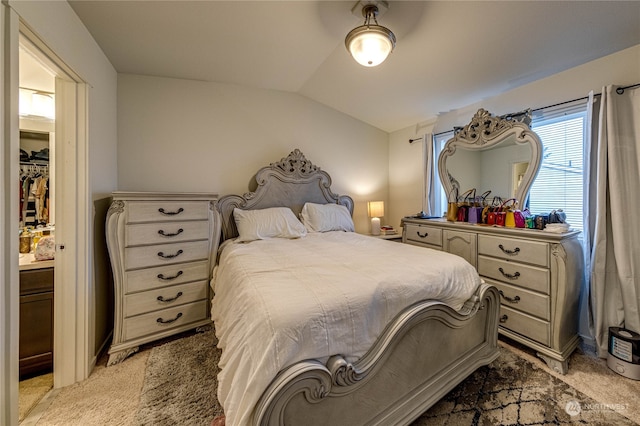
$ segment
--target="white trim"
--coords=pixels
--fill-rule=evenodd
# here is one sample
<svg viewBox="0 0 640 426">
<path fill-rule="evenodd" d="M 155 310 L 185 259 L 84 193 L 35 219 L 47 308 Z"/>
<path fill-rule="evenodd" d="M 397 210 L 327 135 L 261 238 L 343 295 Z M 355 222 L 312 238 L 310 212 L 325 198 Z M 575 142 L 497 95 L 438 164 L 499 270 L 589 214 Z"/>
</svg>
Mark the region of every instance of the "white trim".
<svg viewBox="0 0 640 426">
<path fill-rule="evenodd" d="M 95 364 L 95 299 L 95 283 L 91 258 L 93 250 L 93 233 L 91 229 L 91 225 L 93 218 L 93 208 L 90 193 L 89 175 L 88 166 L 89 162 L 88 145 L 88 85 L 84 83 L 76 83 L 76 160 L 77 158 L 75 187 L 76 193 L 77 222 L 75 230 L 78 249 L 76 254 L 77 264 L 77 291 L 79 296 L 76 309 L 76 323 L 82 325 L 77 339 L 76 370 L 76 381 L 83 380 L 89 376 Z"/>
<path fill-rule="evenodd" d="M 93 308 L 93 297 L 91 269 L 89 263 L 89 248 L 91 244 L 89 226 L 91 215 L 90 203 L 88 199 L 88 181 L 86 137 L 86 103 L 87 90 L 86 85 L 65 79 L 56 78 L 56 97 L 60 110 L 56 112 L 56 159 L 57 169 L 56 204 L 58 208 L 56 228 L 56 255 L 54 313 L 54 382 L 56 389 L 84 379 L 88 376 L 94 363 L 93 339 L 93 330 L 94 322 L 90 314 Z"/>
<path fill-rule="evenodd" d="M 54 387 L 63 387 L 74 383 L 76 375 L 78 336 L 83 324 L 76 321 L 76 311 L 81 297 L 78 286 L 79 277 L 77 270 L 80 266 L 76 264 L 78 249 L 75 226 L 78 221 L 76 208 L 77 194 L 73 188 L 77 166 L 76 149 L 77 140 L 75 132 L 76 125 L 75 114 L 67 114 L 70 105 L 75 111 L 76 95 L 75 84 L 56 77 L 56 146 L 55 150 L 57 170 L 56 180 L 55 203 L 58 207 L 56 229 L 56 263 L 54 274 Z"/>
<path fill-rule="evenodd" d="M 0 58 L 0 75 L 2 82 L 0 86 L 0 132 L 2 136 L 2 147 L 0 151 L 0 173 L 2 177 L 2 189 L 3 197 L 0 209 L 0 226 L 2 238 L 0 238 L 0 274 L 2 278 L 0 284 L 0 424 L 8 425 L 17 424 L 18 418 L 18 346 L 19 301 L 18 240 L 12 237 L 17 236 L 18 213 L 18 198 L 17 185 L 13 185 L 13 176 L 18 176 L 19 149 L 18 78 L 18 54 L 19 22 L 17 14 L 3 1 L 0 8 L 0 28 L 2 51 Z"/>
</svg>

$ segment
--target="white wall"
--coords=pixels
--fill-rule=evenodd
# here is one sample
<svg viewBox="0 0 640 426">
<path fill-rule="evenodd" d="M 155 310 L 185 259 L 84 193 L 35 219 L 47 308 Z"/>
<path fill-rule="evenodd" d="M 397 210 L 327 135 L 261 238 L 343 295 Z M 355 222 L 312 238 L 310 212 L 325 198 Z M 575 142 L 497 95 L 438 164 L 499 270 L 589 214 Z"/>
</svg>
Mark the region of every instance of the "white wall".
<svg viewBox="0 0 640 426">
<path fill-rule="evenodd" d="M 259 168 L 281 159 L 298 147 L 308 160 L 333 176 L 333 192 L 353 196 L 355 203 L 354 220 L 357 232 L 369 232 L 366 202 L 374 199 L 387 201 L 388 157 L 388 134 L 380 130 L 301 96 L 285 92 L 198 81 L 120 74 L 118 78 L 118 169 L 120 190 L 214 192 L 222 195 L 247 193 L 252 176 Z"/>
<path fill-rule="evenodd" d="M 587 96 L 590 90 L 600 94 L 602 87 L 609 84 L 626 85 L 640 83 L 640 44 L 633 47 L 546 78 L 468 106 L 439 116 L 433 133 L 450 130 L 455 126 L 466 125 L 481 106 L 496 116 L 529 108 L 535 109 Z M 391 133 L 389 139 L 389 156 L 390 160 L 389 181 L 389 190 L 392 202 L 390 208 L 390 221 L 397 224 L 404 215 L 413 214 L 420 210 L 422 183 L 422 168 L 419 155 L 420 144 L 409 145 L 408 139 L 423 136 L 418 125 Z M 424 97 L 430 96 L 425 92 Z"/>
<path fill-rule="evenodd" d="M 415 127 L 411 127 L 394 132 L 390 135 L 389 152 L 389 193 L 390 203 L 385 212 L 388 216 L 386 223 L 396 227 L 400 227 L 402 217 L 416 214 L 422 210 L 423 169 L 423 140 L 409 143 L 409 139 L 423 136 L 423 134 L 417 135 Z"/>
<path fill-rule="evenodd" d="M 117 73 L 102 51 L 66 1 L 11 1 L 10 5 L 20 17 L 21 21 L 50 48 L 63 63 L 88 84 L 88 121 L 86 158 L 78 158 L 79 162 L 86 162 L 89 171 L 88 194 L 84 197 L 89 201 L 84 208 L 89 220 L 88 245 L 92 250 L 88 265 L 91 282 L 80 284 L 89 286 L 89 293 L 99 295 L 95 298 L 99 306 L 87 306 L 89 318 L 95 319 L 96 347 L 107 337 L 109 321 L 101 304 L 105 303 L 104 296 L 111 286 L 105 266 L 106 260 L 104 251 L 99 242 L 94 239 L 94 229 L 102 229 L 101 224 L 104 220 L 104 203 L 99 202 L 117 188 L 117 123 L 116 119 Z M 99 317 L 95 317 L 95 312 L 101 312 Z"/>
</svg>

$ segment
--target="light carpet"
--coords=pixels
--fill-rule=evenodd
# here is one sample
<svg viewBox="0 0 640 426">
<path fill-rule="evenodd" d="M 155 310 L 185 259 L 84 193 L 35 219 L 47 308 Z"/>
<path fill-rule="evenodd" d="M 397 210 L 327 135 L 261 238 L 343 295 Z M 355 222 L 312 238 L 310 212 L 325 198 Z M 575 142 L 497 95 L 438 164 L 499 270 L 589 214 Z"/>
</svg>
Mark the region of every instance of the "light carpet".
<svg viewBox="0 0 640 426">
<path fill-rule="evenodd" d="M 607 371 L 602 361 L 578 351 L 571 357 L 569 374 L 563 376 L 554 374 L 529 351 L 501 342 L 501 356 L 491 364 L 479 369 L 414 422 L 413 426 L 450 425 L 478 425 L 491 424 L 528 425 L 557 424 L 634 425 L 640 418 L 637 413 L 639 383 Z M 185 337 L 134 355 L 122 363 L 108 368 L 98 367 L 87 381 L 63 389 L 37 424 L 41 426 L 54 425 L 196 425 L 209 426 L 212 419 L 222 412 L 216 398 L 217 350 L 213 332 L 205 332 Z"/>
<path fill-rule="evenodd" d="M 140 398 L 140 391 L 144 381 L 146 365 L 150 352 L 143 351 L 130 357 L 125 362 L 107 367 L 105 361 L 96 366 L 88 379 L 61 389 L 35 424 L 39 426 L 126 426 L 133 425 Z M 30 421 L 29 416 L 25 421 Z"/>
<path fill-rule="evenodd" d="M 19 403 L 19 421 L 22 421 L 48 392 L 53 388 L 53 373 L 44 374 L 27 379 L 19 381 L 19 391 L 18 395 Z"/>
</svg>

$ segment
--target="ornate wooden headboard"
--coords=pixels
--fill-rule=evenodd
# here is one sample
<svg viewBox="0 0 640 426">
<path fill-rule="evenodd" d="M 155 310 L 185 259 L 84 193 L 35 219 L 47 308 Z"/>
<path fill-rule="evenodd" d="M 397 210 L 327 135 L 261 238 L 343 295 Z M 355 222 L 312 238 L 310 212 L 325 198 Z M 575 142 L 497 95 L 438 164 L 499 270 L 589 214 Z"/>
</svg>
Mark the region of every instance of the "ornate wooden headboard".
<svg viewBox="0 0 640 426">
<path fill-rule="evenodd" d="M 239 236 L 233 216 L 233 209 L 238 208 L 246 210 L 253 210 L 274 207 L 290 207 L 298 217 L 306 201 L 319 204 L 335 203 L 343 205 L 353 214 L 354 203 L 352 198 L 345 195 L 340 196 L 331 192 L 331 176 L 307 160 L 300 150 L 296 149 L 287 156 L 278 161 L 260 169 L 255 176 L 257 187 L 255 191 L 246 193 L 242 196 L 236 195 L 230 195 L 224 196 L 219 199 L 216 207 L 221 217 L 222 235 L 223 240 Z"/>
</svg>

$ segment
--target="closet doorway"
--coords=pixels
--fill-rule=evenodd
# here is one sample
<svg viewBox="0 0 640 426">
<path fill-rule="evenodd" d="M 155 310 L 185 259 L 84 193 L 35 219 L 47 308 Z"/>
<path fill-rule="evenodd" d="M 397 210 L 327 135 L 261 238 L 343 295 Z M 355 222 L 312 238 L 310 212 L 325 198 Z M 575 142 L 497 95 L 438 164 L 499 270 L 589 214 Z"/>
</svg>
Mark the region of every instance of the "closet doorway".
<svg viewBox="0 0 640 426">
<path fill-rule="evenodd" d="M 19 204 L 20 210 L 18 227 L 20 235 L 19 254 L 19 380 L 18 409 L 19 421 L 23 421 L 49 391 L 53 390 L 54 346 L 55 203 L 55 73 L 35 54 L 33 46 L 21 35 L 19 45 L 19 114 L 20 148 Z"/>
<path fill-rule="evenodd" d="M 30 87 L 54 98 L 55 113 L 51 128 L 39 128 L 30 135 L 25 131 L 24 136 L 49 135 L 49 153 L 48 175 L 49 205 L 46 221 L 53 220 L 54 256 L 52 268 L 53 276 L 53 290 L 49 296 L 53 299 L 53 314 L 50 322 L 53 339 L 53 391 L 87 378 L 91 369 L 93 352 L 92 323 L 88 314 L 93 310 L 89 258 L 89 229 L 90 211 L 88 199 L 87 136 L 87 85 L 35 34 L 21 22 L 17 36 L 18 47 L 15 59 L 18 63 L 19 78 L 14 79 L 22 86 L 22 72 L 28 69 L 27 62 L 33 60 L 38 67 L 36 71 L 47 73 L 54 82 L 53 90 L 39 87 Z M 10 324 L 14 330 L 19 328 L 20 318 L 13 317 Z M 12 197 L 18 198 L 18 183 L 11 191 Z M 35 281 L 41 283 L 49 278 L 36 277 Z M 43 157 L 45 152 L 33 156 Z M 21 206 L 19 218 L 23 218 Z M 16 231 L 20 224 L 16 221 Z M 27 416 L 27 421 L 33 420 Z"/>
</svg>

